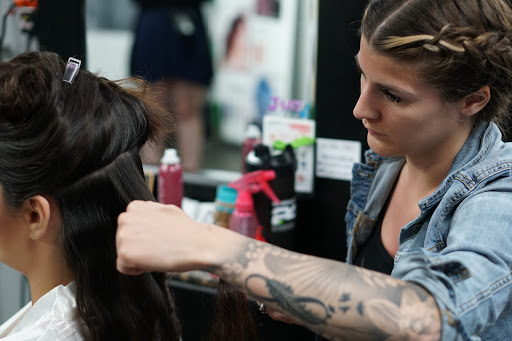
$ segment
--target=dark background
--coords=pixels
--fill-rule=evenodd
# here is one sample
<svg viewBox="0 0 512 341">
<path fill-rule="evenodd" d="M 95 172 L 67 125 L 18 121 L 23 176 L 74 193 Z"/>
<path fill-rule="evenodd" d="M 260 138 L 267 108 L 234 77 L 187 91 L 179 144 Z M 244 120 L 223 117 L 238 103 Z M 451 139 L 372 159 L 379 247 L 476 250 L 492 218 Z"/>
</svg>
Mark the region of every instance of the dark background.
<svg viewBox="0 0 512 341">
<path fill-rule="evenodd" d="M 69 57 L 74 57 L 82 60 L 82 67 L 86 67 L 86 43 L 85 20 L 85 0 L 39 0 L 38 6 L 34 22 L 34 34 L 38 39 L 42 50 L 48 50 L 58 53 L 66 62 Z"/>
<path fill-rule="evenodd" d="M 317 85 L 316 92 L 316 137 L 360 141 L 363 145 L 362 151 L 367 150 L 366 133 L 360 121 L 354 118 L 352 113 L 359 95 L 359 75 L 356 68 L 354 56 L 359 51 L 359 42 L 358 31 L 362 15 L 367 1 L 353 1 L 319 0 Z M 317 242 L 316 249 L 310 251 L 315 254 L 324 257 L 340 260 L 345 260 L 346 250 L 346 238 L 344 217 L 350 193 L 350 182 L 330 179 L 316 178 L 315 183 L 314 207 L 315 215 L 314 222 L 310 227 L 300 226 L 303 240 L 307 240 L 306 235 L 315 235 Z"/>
</svg>

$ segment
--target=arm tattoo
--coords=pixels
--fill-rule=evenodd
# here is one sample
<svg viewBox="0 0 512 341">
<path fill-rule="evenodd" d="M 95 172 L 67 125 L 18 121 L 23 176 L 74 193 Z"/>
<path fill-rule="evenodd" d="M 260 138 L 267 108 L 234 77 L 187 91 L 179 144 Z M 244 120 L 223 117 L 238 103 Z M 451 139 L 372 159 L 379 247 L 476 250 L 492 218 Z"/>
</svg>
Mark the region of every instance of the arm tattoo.
<svg viewBox="0 0 512 341">
<path fill-rule="evenodd" d="M 356 267 L 340 262 L 300 254 L 279 248 L 270 244 L 253 241 L 249 241 L 237 252 L 218 269 L 209 269 L 231 284 L 240 288 L 257 300 L 273 304 L 306 326 L 331 339 L 340 340 L 439 340 L 441 335 L 441 326 L 439 310 L 432 296 L 420 286 L 402 281 L 380 273 Z"/>
<path fill-rule="evenodd" d="M 312 297 L 303 297 L 294 295 L 292 288 L 278 281 L 268 279 L 268 278 L 258 275 L 250 275 L 246 280 L 246 288 L 250 287 L 249 282 L 253 280 L 260 280 L 264 281 L 270 295 L 267 297 L 260 296 L 255 293 L 248 292 L 256 299 L 269 302 L 273 302 L 277 304 L 292 315 L 298 318 L 302 321 L 307 321 L 312 324 L 326 324 L 327 320 L 331 317 L 330 315 L 334 310 L 332 306 L 327 307 L 322 301 Z M 316 310 L 320 310 L 314 313 L 310 308 L 314 305 L 318 306 Z"/>
</svg>

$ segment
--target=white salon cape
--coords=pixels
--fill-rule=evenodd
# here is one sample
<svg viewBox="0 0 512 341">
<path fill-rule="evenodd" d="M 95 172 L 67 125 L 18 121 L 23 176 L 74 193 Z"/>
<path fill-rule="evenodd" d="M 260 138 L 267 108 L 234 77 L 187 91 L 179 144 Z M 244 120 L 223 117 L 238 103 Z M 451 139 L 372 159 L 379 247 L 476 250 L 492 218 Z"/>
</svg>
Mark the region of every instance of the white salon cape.
<svg viewBox="0 0 512 341">
<path fill-rule="evenodd" d="M 76 307 L 75 292 L 75 283 L 72 282 L 66 286 L 59 285 L 40 298 L 34 305 L 30 302 L 1 326 L 0 327 L 0 341 L 59 341 L 64 340 L 75 341 L 79 341 L 83 340 L 78 330 L 74 317 Z"/>
</svg>

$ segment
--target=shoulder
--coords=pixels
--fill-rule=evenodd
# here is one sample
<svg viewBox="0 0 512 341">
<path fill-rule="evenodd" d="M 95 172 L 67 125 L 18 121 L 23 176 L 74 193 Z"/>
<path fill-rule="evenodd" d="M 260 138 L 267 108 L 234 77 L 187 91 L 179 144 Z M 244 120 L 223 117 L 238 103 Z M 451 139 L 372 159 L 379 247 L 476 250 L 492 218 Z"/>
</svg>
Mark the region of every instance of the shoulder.
<svg viewBox="0 0 512 341">
<path fill-rule="evenodd" d="M 8 331 L 12 330 L 14 326 L 18 323 L 31 307 L 31 303 L 30 302 L 22 308 L 5 322 L 1 325 L 0 326 L 0 338 L 8 334 Z"/>
<path fill-rule="evenodd" d="M 33 305 L 29 304 L 9 320 L 7 325 L 4 330 L 6 337 L 1 341 L 16 341 L 20 340 L 29 341 L 41 341 L 82 340 L 78 328 L 75 318 L 76 303 L 75 298 L 75 283 L 73 282 L 66 286 L 59 285 L 43 296 Z M 0 337 L 4 336 L 0 333 Z"/>
<path fill-rule="evenodd" d="M 499 183 L 508 186 L 512 186 L 512 143 L 505 143 L 501 141 L 497 141 L 476 163 L 460 172 L 456 178 L 470 188 L 478 188 Z"/>
<path fill-rule="evenodd" d="M 502 136 L 498 128 L 495 124 L 491 123 L 483 124 L 477 126 L 457 156 L 451 169 L 450 173 L 445 180 L 445 186 L 454 180 L 462 185 L 466 194 L 485 188 L 492 188 L 492 190 L 497 190 L 492 186 L 504 186 L 503 190 L 512 185 L 512 143 L 506 143 L 501 140 Z"/>
<path fill-rule="evenodd" d="M 463 230 L 470 230 L 469 225 L 475 226 L 475 238 L 482 233 L 480 226 L 486 226 L 486 230 L 502 233 L 508 235 L 512 226 L 512 212 L 510 208 L 512 204 L 512 143 L 504 143 L 497 140 L 475 163 L 452 174 L 441 187 L 442 200 L 439 206 L 443 210 L 441 216 L 451 221 L 452 230 L 459 223 Z"/>
<path fill-rule="evenodd" d="M 55 320 L 51 321 L 45 320 L 39 320 L 20 331 L 10 335 L 2 339 L 4 341 L 19 341 L 17 340 L 29 341 L 82 341 L 83 339 L 78 329 L 76 322 L 72 320 Z"/>
<path fill-rule="evenodd" d="M 66 341 L 82 341 L 83 339 L 74 320 L 63 320 L 59 321 L 51 321 L 49 325 L 44 323 L 46 321 L 41 321 L 40 327 L 46 328 L 44 332 L 35 338 L 34 337 L 34 341 Z"/>
</svg>

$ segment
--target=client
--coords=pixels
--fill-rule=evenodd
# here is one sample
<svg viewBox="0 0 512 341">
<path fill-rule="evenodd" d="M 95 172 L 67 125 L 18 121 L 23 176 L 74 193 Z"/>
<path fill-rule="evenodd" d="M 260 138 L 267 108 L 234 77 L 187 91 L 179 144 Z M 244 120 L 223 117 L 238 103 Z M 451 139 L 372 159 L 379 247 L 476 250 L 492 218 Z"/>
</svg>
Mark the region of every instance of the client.
<svg viewBox="0 0 512 341">
<path fill-rule="evenodd" d="M 152 103 L 141 86 L 128 86 L 99 77 L 71 62 L 65 63 L 56 54 L 48 52 L 28 52 L 0 64 L 0 261 L 24 274 L 29 281 L 32 301 L 0 328 L 0 339 L 12 340 L 180 340 L 180 330 L 173 299 L 166 286 L 164 274 L 154 272 L 133 277 L 116 272 L 116 252 L 115 239 L 118 215 L 125 210 L 128 203 L 134 199 L 155 200 L 145 183 L 139 151 L 146 141 L 162 134 L 161 127 L 169 127 L 168 114 Z"/>
</svg>

